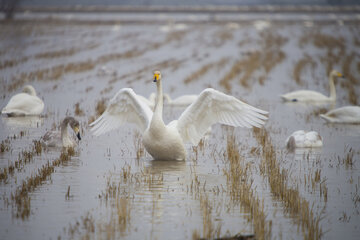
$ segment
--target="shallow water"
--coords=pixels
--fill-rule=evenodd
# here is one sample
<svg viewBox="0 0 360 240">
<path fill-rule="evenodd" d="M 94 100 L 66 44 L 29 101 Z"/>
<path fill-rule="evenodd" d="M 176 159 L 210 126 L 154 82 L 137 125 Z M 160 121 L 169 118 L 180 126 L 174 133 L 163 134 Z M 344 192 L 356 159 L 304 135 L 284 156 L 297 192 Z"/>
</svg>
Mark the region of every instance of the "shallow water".
<svg viewBox="0 0 360 240">
<path fill-rule="evenodd" d="M 139 21 L 140 15 L 132 15 L 136 22 L 121 22 L 123 16 L 114 24 L 105 21 L 75 22 L 64 20 L 1 22 L 0 36 L 1 108 L 5 105 L 13 94 L 20 92 L 24 84 L 32 84 L 46 104 L 43 117 L 9 118 L 1 116 L 0 126 L 1 140 L 10 139 L 10 149 L 0 154 L 0 166 L 2 170 L 16 162 L 23 151 L 33 151 L 33 140 L 38 140 L 47 130 L 58 128 L 65 115 L 75 115 L 75 103 L 84 113 L 75 117 L 81 122 L 82 138 L 71 159 L 61 164 L 33 189 L 29 190 L 30 212 L 22 217 L 16 216 L 19 209 L 12 197 L 21 186 L 22 181 L 38 175 L 41 167 L 59 158 L 62 149 L 45 149 L 40 155 L 36 155 L 1 183 L 0 222 L 0 239 L 32 239 L 79 238 L 174 239 L 209 238 L 231 236 L 238 234 L 251 235 L 256 231 L 254 213 L 248 210 L 244 199 L 231 192 L 237 188 L 236 183 L 247 184 L 253 180 L 251 187 L 254 198 L 259 200 L 258 209 L 263 202 L 266 223 L 271 225 L 271 238 L 304 239 L 309 229 L 305 226 L 305 219 L 293 214 L 295 206 L 288 203 L 270 183 L 273 178 L 262 169 L 270 159 L 263 161 L 262 152 L 272 147 L 276 154 L 276 165 L 285 171 L 281 176 L 288 176 L 286 191 L 297 193 L 300 200 L 309 204 L 313 220 L 320 219 L 316 227 L 325 239 L 357 239 L 359 233 L 359 187 L 360 125 L 326 124 L 317 114 L 334 106 L 287 104 L 280 101 L 279 95 L 296 89 L 305 88 L 328 94 L 327 68 L 335 68 L 347 75 L 336 82 L 337 96 L 336 107 L 359 104 L 360 89 L 359 22 L 356 14 L 324 16 L 325 19 L 295 19 L 283 15 L 278 18 L 268 19 L 257 14 L 246 21 L 234 17 L 227 21 L 228 14 L 211 23 L 192 16 L 180 18 L 157 15 L 155 23 Z M 256 133 L 248 129 L 235 129 L 216 125 L 198 148 L 188 147 L 188 159 L 184 162 L 171 162 L 155 161 L 146 153 L 136 157 L 141 148 L 139 133 L 131 124 L 99 137 L 91 136 L 88 125 L 96 115 L 95 106 L 102 99 L 108 100 L 122 87 L 132 87 L 136 93 L 146 96 L 155 91 L 151 78 L 154 69 L 161 69 L 164 80 L 164 91 L 175 97 L 185 94 L 197 94 L 206 87 L 212 87 L 230 94 L 254 106 L 269 111 L 269 119 L 264 128 L 271 141 L 264 145 L 256 140 Z M 325 143 L 321 149 L 301 150 L 290 153 L 285 149 L 285 139 L 293 132 L 301 129 L 318 131 Z M 241 156 L 240 166 L 249 168 L 246 175 L 240 176 L 240 182 L 226 181 L 232 166 L 228 159 L 227 136 L 234 136 Z M 184 109 L 167 107 L 163 110 L 165 123 L 178 117 Z M 318 181 L 312 182 L 316 171 L 321 171 Z M 344 161 L 349 153 L 353 155 L 351 163 Z M 310 59 L 303 66 L 298 63 L 303 59 Z M 295 74 L 296 65 L 300 70 L 300 75 Z M 187 23 L 177 28 L 176 23 Z"/>
</svg>

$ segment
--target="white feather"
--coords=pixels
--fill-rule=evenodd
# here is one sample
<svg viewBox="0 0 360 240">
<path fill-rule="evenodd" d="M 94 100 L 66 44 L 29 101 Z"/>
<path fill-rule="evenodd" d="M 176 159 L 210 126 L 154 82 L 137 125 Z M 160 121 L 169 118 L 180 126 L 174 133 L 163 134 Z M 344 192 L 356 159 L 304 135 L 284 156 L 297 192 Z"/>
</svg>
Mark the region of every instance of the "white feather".
<svg viewBox="0 0 360 240">
<path fill-rule="evenodd" d="M 97 136 L 118 128 L 126 123 L 133 123 L 143 132 L 148 126 L 152 117 L 153 113 L 149 107 L 146 104 L 139 100 L 137 96 L 132 89 L 128 88 L 124 88 L 119 91 L 116 94 L 110 101 L 108 106 L 102 115 L 90 125 L 92 133 Z"/>
</svg>

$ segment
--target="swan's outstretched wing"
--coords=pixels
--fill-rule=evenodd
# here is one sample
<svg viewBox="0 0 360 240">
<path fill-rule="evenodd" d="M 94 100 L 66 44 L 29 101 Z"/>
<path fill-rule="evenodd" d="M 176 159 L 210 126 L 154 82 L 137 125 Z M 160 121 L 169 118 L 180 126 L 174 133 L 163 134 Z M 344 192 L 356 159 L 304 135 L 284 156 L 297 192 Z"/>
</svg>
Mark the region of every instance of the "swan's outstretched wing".
<svg viewBox="0 0 360 240">
<path fill-rule="evenodd" d="M 134 91 L 130 88 L 124 88 L 119 91 L 116 94 L 110 101 L 108 106 L 103 114 L 96 120 L 92 123 L 90 125 L 92 133 L 97 136 L 112 130 L 118 128 L 125 123 L 133 123 L 137 125 L 141 131 L 145 131 L 149 124 L 151 120 L 153 113 L 149 107 L 138 98 Z"/>
<path fill-rule="evenodd" d="M 236 127 L 244 127 L 251 128 L 252 126 L 259 127 L 264 124 L 264 120 L 268 118 L 262 114 L 267 114 L 267 112 L 256 108 L 244 103 L 232 96 L 227 95 L 214 89 L 209 88 L 202 91 L 196 101 L 189 106 L 182 114 L 178 120 L 177 124 L 177 128 L 184 142 L 190 142 L 196 146 L 208 128 L 215 123 L 219 123 Z"/>
</svg>

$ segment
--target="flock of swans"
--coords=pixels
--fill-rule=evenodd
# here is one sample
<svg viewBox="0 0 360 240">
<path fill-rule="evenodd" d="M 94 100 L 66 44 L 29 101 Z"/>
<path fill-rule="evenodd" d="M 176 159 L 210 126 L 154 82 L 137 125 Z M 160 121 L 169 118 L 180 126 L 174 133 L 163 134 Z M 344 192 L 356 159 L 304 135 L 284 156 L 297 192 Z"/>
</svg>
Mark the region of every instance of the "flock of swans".
<svg viewBox="0 0 360 240">
<path fill-rule="evenodd" d="M 249 105 L 231 96 L 211 88 L 204 89 L 199 95 L 185 95 L 173 100 L 168 95 L 163 93 L 162 86 L 162 76 L 160 72 L 155 70 L 153 80 L 156 84 L 157 91 L 148 98 L 138 95 L 130 88 L 124 88 L 118 91 L 110 101 L 106 109 L 100 117 L 90 124 L 90 131 L 97 136 L 118 128 L 127 123 L 132 123 L 141 131 L 143 144 L 148 153 L 155 159 L 162 160 L 186 160 L 186 155 L 185 143 L 197 145 L 208 129 L 214 124 L 218 123 L 235 127 L 262 127 L 267 119 L 268 112 Z M 40 115 L 44 108 L 44 103 L 36 94 L 35 88 L 27 84 L 22 92 L 13 96 L 1 112 L 11 117 L 33 115 Z M 78 121 L 72 117 L 66 117 L 61 124 L 61 130 L 47 132 L 42 138 L 42 142 L 48 147 L 75 147 L 77 143 L 73 133 L 69 135 L 68 126 L 73 130 L 77 139 L 81 140 Z M 308 90 L 302 90 L 288 93 L 280 96 L 284 101 L 314 103 L 323 102 L 336 102 L 336 96 L 334 79 L 343 75 L 333 69 L 329 75 L 330 97 L 317 92 Z M 319 116 L 328 122 L 337 123 L 345 123 L 360 124 L 360 106 L 347 106 L 333 110 Z M 295 131 L 285 142 L 289 150 L 298 147 L 322 147 L 322 140 L 318 132 Z M 163 105 L 187 107 L 177 120 L 173 120 L 165 126 L 163 119 Z"/>
<path fill-rule="evenodd" d="M 332 70 L 329 75 L 329 80 L 330 96 L 328 97 L 318 92 L 309 90 L 301 90 L 288 93 L 280 96 L 284 101 L 289 102 L 321 103 L 326 103 L 328 102 L 335 103 L 336 99 L 336 93 L 335 86 L 334 82 L 335 78 L 343 78 L 342 74 L 335 70 Z M 346 106 L 331 110 L 325 114 L 321 114 L 320 117 L 330 123 L 341 123 L 360 124 L 360 106 Z M 298 148 L 323 147 L 321 146 L 323 145 L 321 136 L 317 132 L 313 131 L 307 132 L 303 130 L 298 130 L 300 131 L 296 131 L 286 139 L 286 146 L 291 150 Z"/>
</svg>

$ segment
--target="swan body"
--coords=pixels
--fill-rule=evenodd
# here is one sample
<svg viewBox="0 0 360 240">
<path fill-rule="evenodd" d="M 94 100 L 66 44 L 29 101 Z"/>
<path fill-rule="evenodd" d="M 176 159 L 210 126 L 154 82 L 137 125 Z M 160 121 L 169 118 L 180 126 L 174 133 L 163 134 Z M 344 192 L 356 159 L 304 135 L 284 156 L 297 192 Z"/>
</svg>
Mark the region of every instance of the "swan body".
<svg viewBox="0 0 360 240">
<path fill-rule="evenodd" d="M 323 145 L 322 139 L 320 135 L 317 132 L 313 131 L 308 132 L 303 130 L 298 130 L 291 134 L 286 140 L 286 145 L 288 149 L 293 150 L 296 148 L 311 148 L 322 147 Z"/>
<path fill-rule="evenodd" d="M 7 105 L 3 108 L 1 112 L 2 114 L 6 114 L 10 117 L 15 116 L 38 115 L 42 113 L 44 108 L 44 104 L 42 100 L 38 97 L 37 97 L 35 89 L 30 85 L 26 85 L 23 89 L 23 92 L 12 96 Z"/>
<path fill-rule="evenodd" d="M 336 94 L 334 80 L 337 77 L 343 77 L 341 73 L 337 72 L 336 70 L 332 70 L 330 73 L 329 78 L 330 96 L 328 97 L 318 92 L 309 90 L 301 90 L 288 93 L 280 96 L 284 101 L 297 102 L 334 102 L 336 99 Z"/>
<path fill-rule="evenodd" d="M 319 115 L 328 122 L 333 123 L 345 123 L 356 124 L 360 124 L 360 107 L 358 106 L 347 106 L 335 109 L 334 109 L 324 114 Z"/>
<path fill-rule="evenodd" d="M 62 122 L 60 126 L 60 131 L 50 131 L 45 134 L 42 138 L 42 144 L 48 147 L 73 147 L 77 145 L 77 141 L 73 135 L 69 135 L 68 128 L 69 125 L 76 135 L 77 139 L 81 141 L 81 138 L 79 128 L 79 123 L 75 118 L 71 117 L 66 117 Z"/>
<path fill-rule="evenodd" d="M 153 112 L 148 105 L 139 99 L 132 89 L 128 88 L 123 88 L 110 100 L 109 105 L 103 114 L 96 120 L 90 124 L 91 130 L 94 135 L 100 135 L 117 128 L 126 123 L 134 123 L 143 132 L 143 143 L 146 150 L 154 159 L 161 160 L 186 160 L 185 142 L 197 145 L 210 126 L 216 123 L 224 124 L 236 127 L 261 127 L 265 122 L 267 112 L 256 108 L 242 102 L 234 97 L 210 88 L 203 90 L 194 102 L 189 106 L 185 110 L 178 119 L 171 122 L 167 125 L 163 122 L 162 114 L 164 97 L 163 96 L 161 74 L 159 71 L 154 71 L 154 78 L 157 88 L 155 108 Z"/>
</svg>

